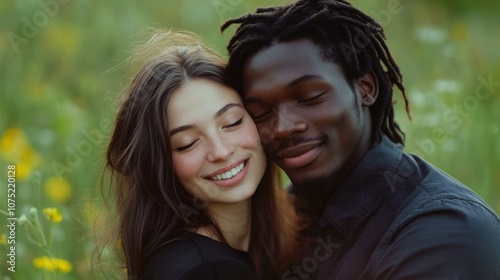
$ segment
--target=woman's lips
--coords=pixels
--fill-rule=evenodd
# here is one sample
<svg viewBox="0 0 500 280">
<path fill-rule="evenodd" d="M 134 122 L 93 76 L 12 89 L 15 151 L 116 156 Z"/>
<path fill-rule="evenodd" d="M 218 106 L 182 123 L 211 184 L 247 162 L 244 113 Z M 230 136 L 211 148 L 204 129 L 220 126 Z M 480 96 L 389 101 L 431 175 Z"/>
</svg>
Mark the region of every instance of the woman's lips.
<svg viewBox="0 0 500 280">
<path fill-rule="evenodd" d="M 277 155 L 283 162 L 285 167 L 293 169 L 294 168 L 299 168 L 307 165 L 314 161 L 321 153 L 321 141 L 310 142 L 301 144 L 279 151 Z"/>
<path fill-rule="evenodd" d="M 245 177 L 247 173 L 249 168 L 250 160 L 246 160 L 241 162 L 237 164 L 232 168 L 226 168 L 222 169 L 216 173 L 214 173 L 210 176 L 205 177 L 205 179 L 216 185 L 223 187 L 232 187 L 238 185 Z M 237 167 L 242 164 L 244 165 L 241 169 Z M 231 173 L 227 176 L 222 174 L 227 174 L 227 172 Z M 231 172 L 233 170 L 234 175 Z"/>
</svg>

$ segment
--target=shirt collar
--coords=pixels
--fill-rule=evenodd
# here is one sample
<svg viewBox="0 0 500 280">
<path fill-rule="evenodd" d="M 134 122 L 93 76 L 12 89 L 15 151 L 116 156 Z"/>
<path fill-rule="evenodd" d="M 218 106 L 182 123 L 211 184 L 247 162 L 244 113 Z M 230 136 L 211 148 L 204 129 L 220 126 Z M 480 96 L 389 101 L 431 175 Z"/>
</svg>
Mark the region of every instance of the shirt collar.
<svg viewBox="0 0 500 280">
<path fill-rule="evenodd" d="M 381 142 L 367 152 L 345 181 L 334 194 L 330 199 L 319 222 L 322 227 L 330 224 L 336 228 L 338 232 L 347 237 L 350 232 L 356 228 L 373 207 L 378 197 L 386 185 L 387 179 L 385 175 L 389 172 L 394 172 L 402 158 L 402 147 L 394 143 L 384 136 Z"/>
</svg>

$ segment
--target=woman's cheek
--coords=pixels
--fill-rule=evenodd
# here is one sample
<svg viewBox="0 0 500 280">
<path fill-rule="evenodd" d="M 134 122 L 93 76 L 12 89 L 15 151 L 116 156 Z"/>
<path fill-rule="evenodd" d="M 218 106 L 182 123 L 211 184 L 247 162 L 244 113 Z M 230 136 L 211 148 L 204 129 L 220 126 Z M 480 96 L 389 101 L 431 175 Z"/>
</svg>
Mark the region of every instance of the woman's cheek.
<svg viewBox="0 0 500 280">
<path fill-rule="evenodd" d="M 241 146 L 247 148 L 256 148 L 260 149 L 261 147 L 261 140 L 258 132 L 256 127 L 253 123 L 247 125 L 244 130 L 239 133 L 240 138 L 239 143 L 241 143 Z"/>
<path fill-rule="evenodd" d="M 174 170 L 179 180 L 183 183 L 188 179 L 194 179 L 199 173 L 202 165 L 202 161 L 196 153 L 186 153 L 182 154 L 173 155 L 173 160 Z"/>
</svg>

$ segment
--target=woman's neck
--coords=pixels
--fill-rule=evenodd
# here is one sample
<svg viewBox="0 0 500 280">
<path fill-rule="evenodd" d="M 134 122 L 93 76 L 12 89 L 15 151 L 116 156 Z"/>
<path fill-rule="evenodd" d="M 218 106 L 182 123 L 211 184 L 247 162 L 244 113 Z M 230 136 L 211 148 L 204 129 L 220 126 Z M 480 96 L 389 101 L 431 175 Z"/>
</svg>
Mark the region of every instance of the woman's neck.
<svg viewBox="0 0 500 280">
<path fill-rule="evenodd" d="M 211 203 L 208 207 L 215 219 L 215 222 L 219 227 L 226 240 L 231 247 L 243 251 L 248 251 L 250 241 L 251 221 L 251 200 L 248 199 L 235 204 L 219 204 Z M 196 230 L 196 233 L 207 236 L 215 240 L 220 241 L 213 229 L 207 227 L 203 227 Z"/>
</svg>

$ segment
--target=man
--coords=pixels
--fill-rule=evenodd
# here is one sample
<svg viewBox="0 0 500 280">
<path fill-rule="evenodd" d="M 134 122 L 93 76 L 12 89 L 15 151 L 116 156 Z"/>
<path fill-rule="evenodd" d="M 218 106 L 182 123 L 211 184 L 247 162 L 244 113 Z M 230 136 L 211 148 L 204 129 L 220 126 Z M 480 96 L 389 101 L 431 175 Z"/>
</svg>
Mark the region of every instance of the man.
<svg viewBox="0 0 500 280">
<path fill-rule="evenodd" d="M 383 29 L 371 18 L 346 2 L 338 0 L 300 0 L 288 5 L 259 9 L 255 12 L 227 22 L 222 26 L 223 30 L 232 24 L 241 24 L 228 46 L 230 54 L 228 70 L 234 77 L 234 85 L 242 94 L 247 108 L 256 123 L 267 153 L 287 174 L 292 182 L 291 190 L 300 200 L 297 207 L 312 219 L 306 233 L 313 241 L 309 252 L 305 254 L 302 261 L 284 273 L 281 279 L 500 279 L 500 219 L 481 198 L 457 181 L 418 157 L 403 153 L 404 135 L 395 121 L 392 97 L 394 84 L 401 91 L 408 111 L 408 104 L 400 72 L 385 43 Z"/>
</svg>

